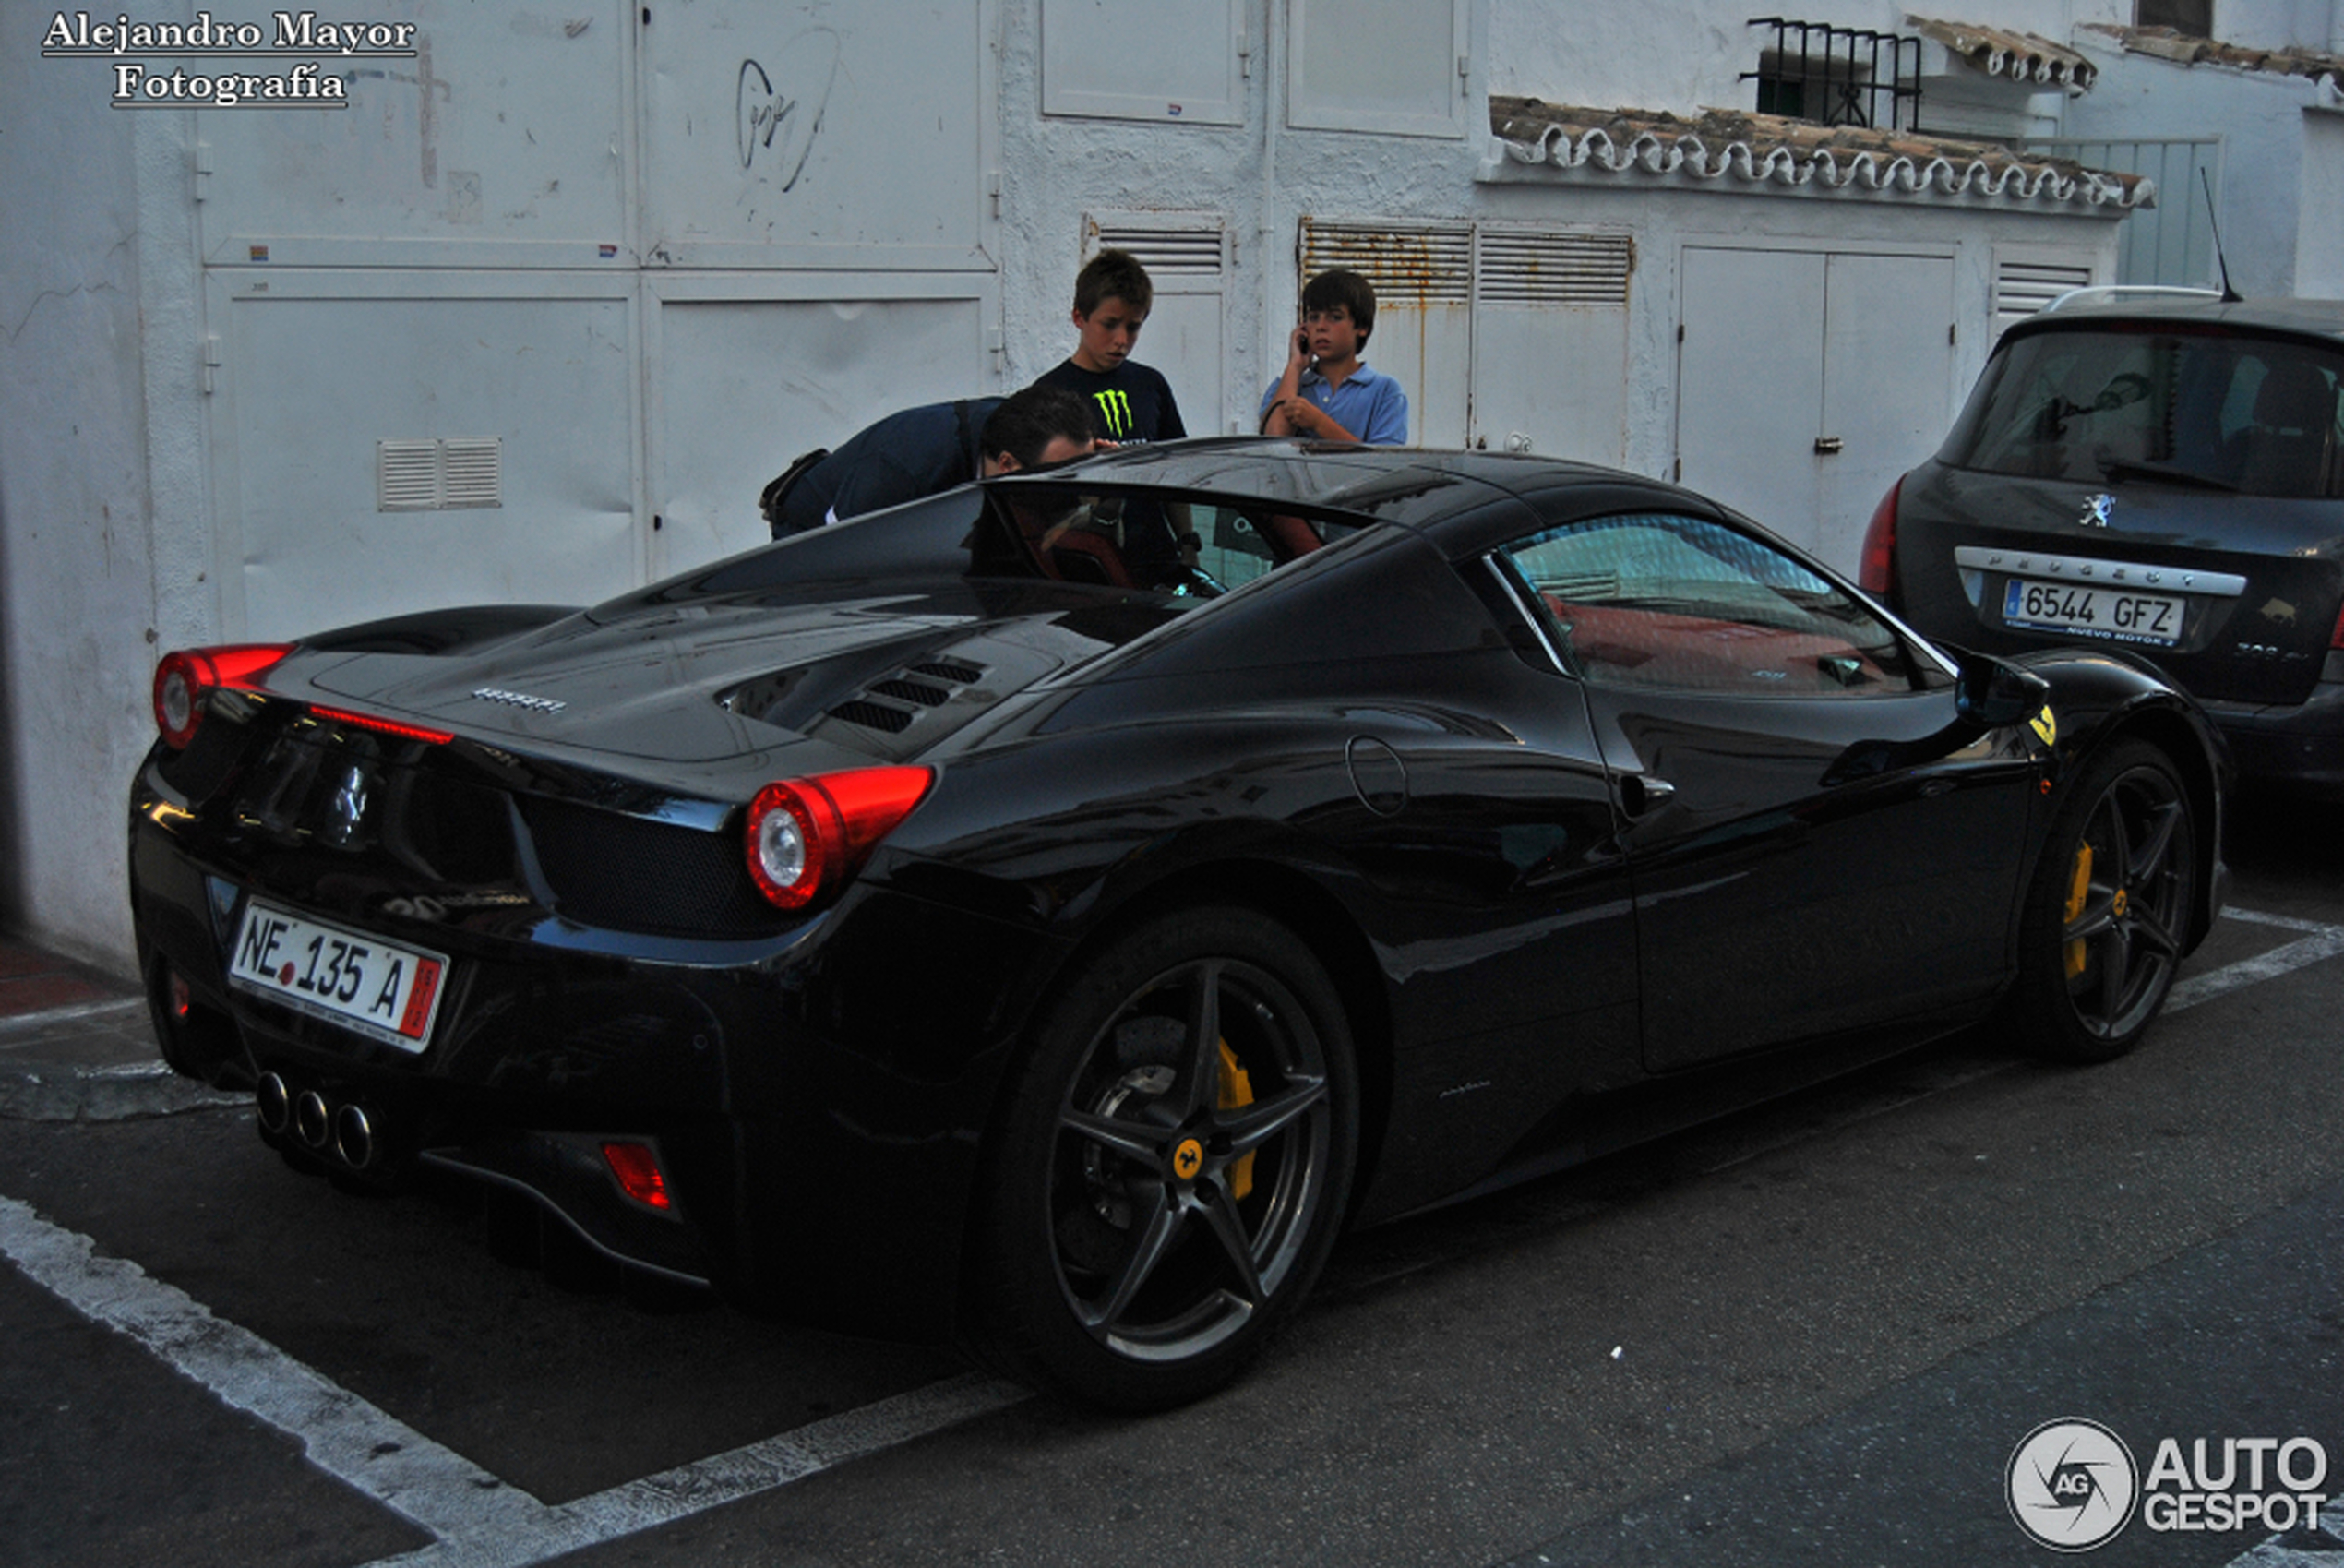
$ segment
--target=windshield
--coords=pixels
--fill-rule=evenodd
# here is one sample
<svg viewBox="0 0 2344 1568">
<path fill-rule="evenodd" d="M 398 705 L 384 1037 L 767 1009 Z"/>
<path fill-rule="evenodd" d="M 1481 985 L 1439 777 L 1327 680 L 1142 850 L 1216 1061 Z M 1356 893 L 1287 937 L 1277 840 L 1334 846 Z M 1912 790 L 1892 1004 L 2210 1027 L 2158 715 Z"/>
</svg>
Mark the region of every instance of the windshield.
<svg viewBox="0 0 2344 1568">
<path fill-rule="evenodd" d="M 2160 483 L 2265 497 L 2326 497 L 2344 496 L 2344 423 L 2338 398 L 2344 356 L 2310 344 L 2211 330 L 2111 327 L 2105 329 L 2064 329 L 2021 336 L 1996 355 L 1941 455 L 1953 465 L 1984 472 L 2094 484 Z"/>
</svg>

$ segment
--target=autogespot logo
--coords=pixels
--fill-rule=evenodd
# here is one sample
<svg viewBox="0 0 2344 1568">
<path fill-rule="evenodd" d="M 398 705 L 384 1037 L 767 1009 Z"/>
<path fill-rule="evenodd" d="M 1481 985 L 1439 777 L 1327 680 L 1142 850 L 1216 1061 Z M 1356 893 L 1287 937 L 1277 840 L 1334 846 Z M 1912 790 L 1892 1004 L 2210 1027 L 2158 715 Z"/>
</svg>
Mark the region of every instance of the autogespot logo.
<svg viewBox="0 0 2344 1568">
<path fill-rule="evenodd" d="M 2072 1418 L 2047 1422 L 2031 1430 L 2013 1451 L 2005 1475 L 2006 1500 L 2013 1519 L 2031 1539 L 2056 1551 L 2081 1552 L 2099 1547 L 2121 1532 L 2131 1518 L 2138 1495 L 2138 1472 L 2130 1450 L 2112 1430 L 2096 1422 Z"/>
</svg>

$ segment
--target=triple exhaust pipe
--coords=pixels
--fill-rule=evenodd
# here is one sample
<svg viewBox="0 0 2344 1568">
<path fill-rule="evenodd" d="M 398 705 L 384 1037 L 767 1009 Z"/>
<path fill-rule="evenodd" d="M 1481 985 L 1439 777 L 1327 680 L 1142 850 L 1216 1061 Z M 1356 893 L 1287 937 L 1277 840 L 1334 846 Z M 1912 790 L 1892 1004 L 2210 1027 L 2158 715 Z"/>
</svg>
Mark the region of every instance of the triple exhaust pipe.
<svg viewBox="0 0 2344 1568">
<path fill-rule="evenodd" d="M 332 1156 L 353 1170 L 367 1170 L 380 1153 L 377 1130 L 368 1112 L 356 1103 L 331 1104 L 317 1089 L 295 1090 L 273 1070 L 261 1075 L 256 1092 L 256 1115 L 261 1130 L 273 1138 L 291 1137 L 315 1155 Z"/>
</svg>

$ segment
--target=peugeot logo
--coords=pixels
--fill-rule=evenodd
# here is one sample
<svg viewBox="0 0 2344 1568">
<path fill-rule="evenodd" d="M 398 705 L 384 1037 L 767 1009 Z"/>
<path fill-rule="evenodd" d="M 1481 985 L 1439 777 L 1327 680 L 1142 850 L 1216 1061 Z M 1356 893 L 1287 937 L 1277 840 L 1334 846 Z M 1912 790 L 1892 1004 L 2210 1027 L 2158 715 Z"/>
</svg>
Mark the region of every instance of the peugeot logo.
<svg viewBox="0 0 2344 1568">
<path fill-rule="evenodd" d="M 567 704 L 563 701 L 491 688 L 476 688 L 472 694 L 472 698 L 544 713 L 553 713 L 563 710 Z"/>
<path fill-rule="evenodd" d="M 2078 521 L 2083 526 L 2103 528 L 2109 527 L 2115 500 L 2114 496 L 2105 493 L 2099 493 L 2085 497 L 2083 512 Z"/>
</svg>

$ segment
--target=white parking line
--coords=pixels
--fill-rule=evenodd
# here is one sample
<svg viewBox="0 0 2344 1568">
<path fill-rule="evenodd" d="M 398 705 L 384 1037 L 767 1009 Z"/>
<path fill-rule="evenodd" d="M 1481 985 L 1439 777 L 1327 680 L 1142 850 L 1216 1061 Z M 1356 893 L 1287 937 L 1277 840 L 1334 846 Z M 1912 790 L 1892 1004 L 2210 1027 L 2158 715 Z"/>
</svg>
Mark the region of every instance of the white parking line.
<svg viewBox="0 0 2344 1568">
<path fill-rule="evenodd" d="M 91 1239 L 51 1224 L 22 1202 L 0 1196 L 0 1255 L 90 1319 L 123 1333 L 221 1399 L 299 1442 L 311 1463 L 434 1536 L 434 1544 L 368 1568 L 520 1568 L 778 1489 L 849 1460 L 878 1454 L 1025 1399 L 1025 1390 L 972 1374 L 938 1382 L 568 1503 L 549 1505 L 408 1427 L 127 1261 L 100 1257 Z M 2165 1009 L 2174 1012 L 2344 952 L 2344 927 L 2232 908 L 2224 917 L 2304 933 L 2297 940 L 2177 984 Z M 2276 1538 L 2236 1561 L 2258 1568 L 2296 1568 L 2300 1555 L 2277 1547 Z M 144 1005 L 128 1001 L 35 1015 L 44 1022 Z"/>
<path fill-rule="evenodd" d="M 2240 909 L 2224 912 L 2225 918 L 2306 933 L 2301 938 L 2263 953 L 2182 981 L 2174 986 L 2163 1009 L 2169 1014 L 2344 952 L 2344 927 Z"/>
<path fill-rule="evenodd" d="M 971 1375 L 929 1385 L 743 1447 L 565 1504 L 550 1506 L 427 1438 L 126 1260 L 100 1257 L 91 1239 L 54 1225 L 19 1201 L 0 1195 L 0 1251 L 37 1283 L 93 1321 L 123 1333 L 215 1395 L 299 1442 L 311 1463 L 436 1537 L 434 1545 L 385 1562 L 415 1568 L 518 1568 L 778 1488 L 851 1459 L 875 1454 L 1024 1399 L 1025 1390 Z"/>
<path fill-rule="evenodd" d="M 57 1024 L 134 1011 L 143 1011 L 147 1005 L 143 999 L 132 998 L 103 1002 L 77 1004 L 36 1012 L 13 1015 L 0 1019 L 0 1035 L 23 1033 Z"/>
</svg>

